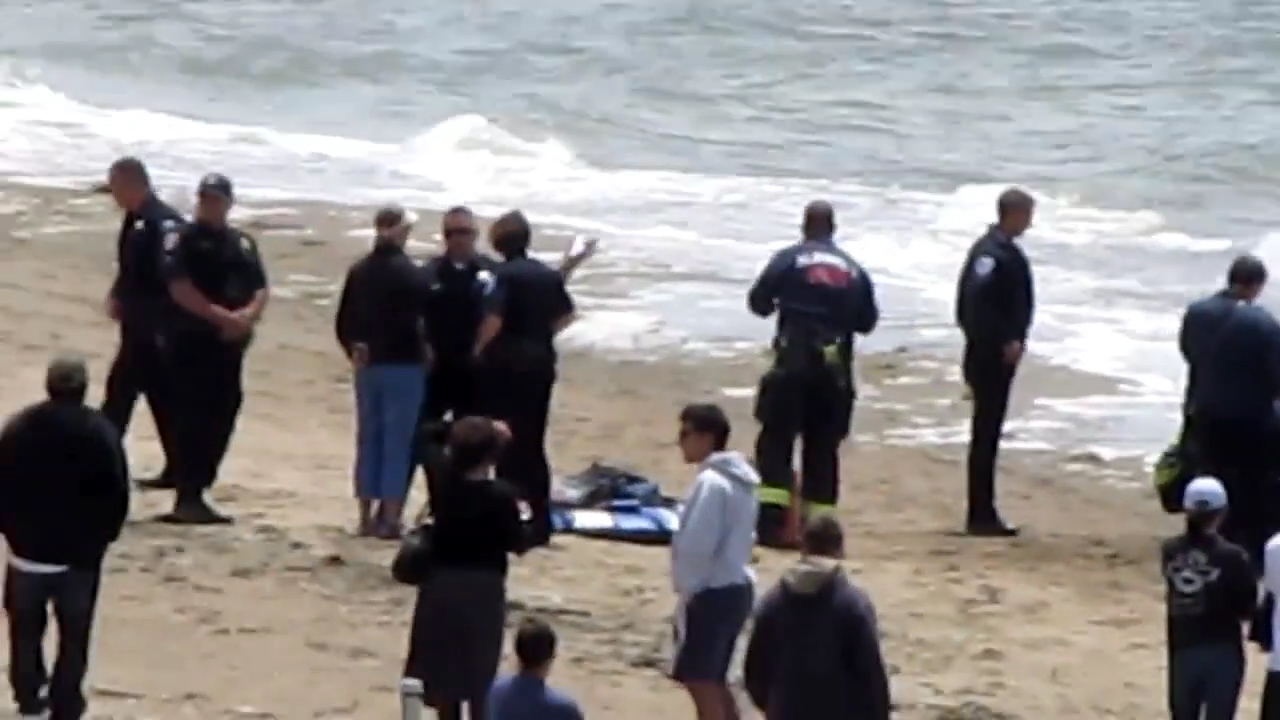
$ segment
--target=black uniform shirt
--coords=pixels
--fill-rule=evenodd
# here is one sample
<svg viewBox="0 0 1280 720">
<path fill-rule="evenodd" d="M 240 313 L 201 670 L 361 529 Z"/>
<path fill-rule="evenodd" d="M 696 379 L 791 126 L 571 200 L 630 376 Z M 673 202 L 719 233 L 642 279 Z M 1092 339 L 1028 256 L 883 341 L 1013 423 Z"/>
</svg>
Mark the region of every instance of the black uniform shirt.
<svg viewBox="0 0 1280 720">
<path fill-rule="evenodd" d="M 535 259 L 517 256 L 500 264 L 494 270 L 494 283 L 484 291 L 483 313 L 501 317 L 503 323 L 501 331 L 488 350 L 490 360 L 495 364 L 516 366 L 554 364 L 556 357 L 554 342 L 556 323 L 574 312 L 574 304 L 567 290 L 563 275 Z"/>
<path fill-rule="evenodd" d="M 255 240 L 248 234 L 229 226 L 216 227 L 197 222 L 164 237 L 162 272 L 166 283 L 178 279 L 188 279 L 211 303 L 234 311 L 246 307 L 253 299 L 257 292 L 267 287 L 268 279 Z M 179 308 L 175 308 L 179 331 L 193 331 L 215 334 L 213 326 Z"/>
<path fill-rule="evenodd" d="M 486 256 L 477 255 L 467 262 L 457 263 L 442 255 L 431 259 L 423 268 L 427 286 L 426 312 L 428 341 L 435 355 L 435 363 L 443 365 L 455 365 L 468 363 L 473 348 L 482 312 L 482 302 L 488 288 L 493 285 L 497 263 Z"/>
<path fill-rule="evenodd" d="M 968 345 L 994 352 L 1011 341 L 1025 341 L 1032 325 L 1034 313 L 1034 284 L 1030 263 L 1019 245 L 994 226 L 970 248 L 957 283 L 956 321 L 963 331 Z"/>
<path fill-rule="evenodd" d="M 148 197 L 138 212 L 127 212 L 123 218 L 117 240 L 117 273 L 111 289 L 111 297 L 121 304 L 122 324 L 127 328 L 150 325 L 158 321 L 168 293 L 165 281 L 161 273 L 161 257 L 163 241 L 166 236 L 182 229 L 186 222 L 180 213 L 154 196 Z"/>
</svg>

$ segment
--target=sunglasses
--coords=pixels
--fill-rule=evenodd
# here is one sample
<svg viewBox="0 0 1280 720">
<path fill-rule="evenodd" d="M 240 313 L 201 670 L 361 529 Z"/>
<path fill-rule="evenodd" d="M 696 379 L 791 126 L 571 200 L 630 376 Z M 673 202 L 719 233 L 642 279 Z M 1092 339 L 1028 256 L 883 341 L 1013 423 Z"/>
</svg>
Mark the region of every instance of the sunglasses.
<svg viewBox="0 0 1280 720">
<path fill-rule="evenodd" d="M 464 227 L 453 227 L 451 228 L 444 228 L 442 232 L 443 237 L 448 239 L 459 238 L 467 238 L 476 236 L 476 231 L 474 228 Z"/>
</svg>

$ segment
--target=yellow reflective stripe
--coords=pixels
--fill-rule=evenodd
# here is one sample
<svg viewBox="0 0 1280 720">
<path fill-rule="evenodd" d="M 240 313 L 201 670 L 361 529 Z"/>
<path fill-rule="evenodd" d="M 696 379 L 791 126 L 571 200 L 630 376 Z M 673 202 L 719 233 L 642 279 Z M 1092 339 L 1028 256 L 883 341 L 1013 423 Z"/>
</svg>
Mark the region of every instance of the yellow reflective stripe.
<svg viewBox="0 0 1280 720">
<path fill-rule="evenodd" d="M 791 504 L 791 494 L 790 489 L 761 486 L 757 488 L 756 494 L 758 502 L 765 505 L 774 505 L 786 507 Z"/>
<path fill-rule="evenodd" d="M 834 514 L 836 511 L 836 505 L 832 504 L 815 503 L 810 502 L 806 504 L 806 509 L 810 515 L 825 514 Z"/>
</svg>

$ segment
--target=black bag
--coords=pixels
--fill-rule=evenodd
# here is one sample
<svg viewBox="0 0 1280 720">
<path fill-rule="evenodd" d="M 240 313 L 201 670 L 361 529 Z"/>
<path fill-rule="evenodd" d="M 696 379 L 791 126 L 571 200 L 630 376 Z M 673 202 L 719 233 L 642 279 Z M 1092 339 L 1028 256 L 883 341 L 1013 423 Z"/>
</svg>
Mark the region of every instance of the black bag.
<svg viewBox="0 0 1280 720">
<path fill-rule="evenodd" d="M 391 574 L 396 581 L 405 585 L 418 586 L 424 583 L 430 574 L 432 562 L 431 552 L 434 527 L 428 522 L 411 529 L 403 535 L 399 547 L 391 565 Z"/>
<path fill-rule="evenodd" d="M 1273 644 L 1273 616 L 1275 605 L 1275 597 L 1269 592 L 1264 594 L 1263 599 L 1255 610 L 1251 619 L 1248 635 L 1248 640 L 1256 645 L 1264 652 L 1271 653 Z"/>
</svg>

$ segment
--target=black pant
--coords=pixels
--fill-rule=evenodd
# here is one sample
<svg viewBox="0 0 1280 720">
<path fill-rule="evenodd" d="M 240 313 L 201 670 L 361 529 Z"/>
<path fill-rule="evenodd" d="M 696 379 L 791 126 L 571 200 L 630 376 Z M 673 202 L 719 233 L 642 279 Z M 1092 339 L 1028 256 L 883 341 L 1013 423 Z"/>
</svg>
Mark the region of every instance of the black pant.
<svg viewBox="0 0 1280 720">
<path fill-rule="evenodd" d="M 174 344 L 167 358 L 174 378 L 176 469 L 179 500 L 198 497 L 215 482 L 221 464 L 228 450 L 243 399 L 242 377 L 244 348 L 233 344 L 200 340 Z"/>
<path fill-rule="evenodd" d="M 1280 451 L 1275 445 L 1280 438 L 1272 421 L 1225 420 L 1197 415 L 1191 424 L 1197 450 L 1200 454 L 1202 472 L 1220 478 L 1228 492 L 1229 508 L 1222 530 L 1224 536 L 1248 550 L 1256 568 L 1260 570 L 1263 546 L 1277 528 L 1277 513 L 1274 507 L 1277 497 L 1275 476 L 1277 467 L 1275 459 Z"/>
<path fill-rule="evenodd" d="M 4 606 L 8 616 L 10 651 L 9 679 L 20 714 L 39 715 L 47 706 L 52 720 L 75 720 L 84 715 L 87 706 L 82 687 L 87 669 L 91 634 L 100 580 L 100 568 L 83 569 L 77 568 L 54 574 L 33 573 L 9 567 L 5 575 Z M 51 604 L 58 627 L 58 642 L 56 658 L 51 676 L 44 661 L 43 641 L 48 623 L 48 609 Z M 47 685 L 48 702 L 41 697 Z"/>
<path fill-rule="evenodd" d="M 792 484 L 794 446 L 798 437 L 802 441 L 801 458 L 802 498 L 808 505 L 834 507 L 839 498 L 839 447 L 851 430 L 854 394 L 849 374 L 827 364 L 813 363 L 808 368 L 790 369 L 776 367 L 766 372 L 760 380 L 753 414 L 761 426 L 755 445 L 756 464 L 762 476 L 761 512 L 778 512 L 778 508 L 789 508 Z"/>
<path fill-rule="evenodd" d="M 1234 720 L 1245 671 L 1245 661 L 1243 649 L 1237 641 L 1179 649 L 1170 653 L 1168 664 L 1168 706 L 1171 720 Z"/>
<path fill-rule="evenodd" d="M 519 369 L 508 368 L 494 369 L 487 372 L 484 393 L 484 405 L 489 417 L 506 422 L 511 432 L 512 438 L 504 451 L 497 469 L 498 475 L 520 489 L 533 514 L 531 525 L 534 545 L 546 545 L 551 535 L 550 505 L 551 473 L 545 447 L 550 407 L 556 374 L 553 366 L 528 366 Z"/>
<path fill-rule="evenodd" d="M 1280 720 L 1280 671 L 1269 670 L 1265 679 L 1260 709 L 1260 720 Z"/>
<path fill-rule="evenodd" d="M 428 371 L 426 389 L 419 421 L 420 432 L 415 444 L 414 466 L 421 466 L 426 480 L 429 501 L 436 496 L 435 485 L 441 473 L 441 450 L 447 438 L 447 428 L 443 427 L 446 415 L 454 420 L 480 413 L 481 403 L 476 369 L 469 358 L 454 360 L 437 358 L 436 364 Z"/>
<path fill-rule="evenodd" d="M 967 522 L 971 524 L 995 522 L 999 519 L 995 497 L 995 474 L 999 444 L 1007 412 L 1012 383 L 1016 370 L 1016 365 L 1004 362 L 1001 348 L 990 349 L 965 347 L 962 375 L 972 394 L 972 412 L 967 467 Z"/>
<path fill-rule="evenodd" d="M 145 395 L 167 462 L 174 448 L 172 414 L 170 410 L 172 390 L 159 341 L 155 334 L 131 329 L 122 329 L 120 343 L 106 380 L 102 412 L 116 426 L 122 437 L 127 432 L 139 394 Z"/>
</svg>

